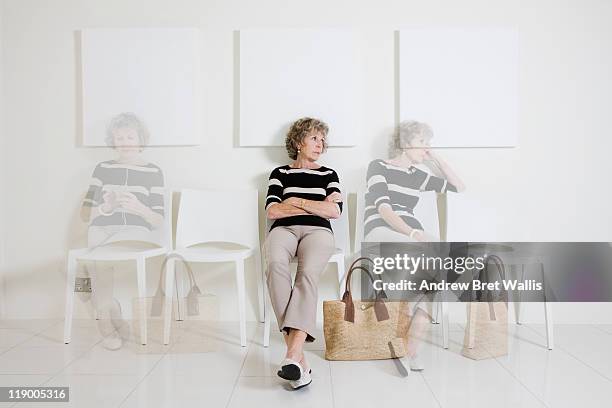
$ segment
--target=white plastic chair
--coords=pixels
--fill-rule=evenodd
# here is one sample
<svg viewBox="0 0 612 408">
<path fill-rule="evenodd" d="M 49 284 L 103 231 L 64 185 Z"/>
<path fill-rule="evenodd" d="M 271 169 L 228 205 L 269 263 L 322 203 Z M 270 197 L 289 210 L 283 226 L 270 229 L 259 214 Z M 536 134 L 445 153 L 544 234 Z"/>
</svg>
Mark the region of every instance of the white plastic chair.
<svg viewBox="0 0 612 408">
<path fill-rule="evenodd" d="M 420 198 L 415 211 L 415 216 L 421 223 L 427 233 L 438 238 L 440 237 L 440 226 L 442 223 L 442 214 L 438 214 L 438 195 L 434 192 L 423 192 L 417 193 Z M 361 250 L 361 245 L 364 240 L 365 189 L 357 192 L 356 203 L 356 218 L 354 244 L 354 253 L 359 254 Z M 448 304 L 443 298 L 433 303 L 432 319 L 432 323 L 436 324 L 440 323 L 439 315 L 440 311 L 442 315 L 443 348 L 448 349 L 449 345 L 449 321 Z M 440 296 L 445 296 L 442 292 Z"/>
<path fill-rule="evenodd" d="M 329 219 L 333 230 L 336 249 L 327 263 L 335 263 L 337 268 L 338 288 L 339 298 L 341 298 L 345 284 L 345 259 L 350 253 L 350 246 L 349 227 L 348 212 L 349 210 L 346 195 L 343 195 L 343 209 L 340 217 L 336 219 Z M 264 317 L 264 338 L 263 343 L 264 347 L 269 347 L 269 342 L 271 319 L 271 313 L 266 313 Z M 268 296 L 267 285 L 264 284 L 264 288 L 266 303 L 268 300 Z M 267 220 L 266 237 L 272 222 Z M 291 262 L 297 264 L 297 257 L 294 257 Z M 271 311 L 272 307 L 269 303 L 266 309 Z"/>
<path fill-rule="evenodd" d="M 188 262 L 234 262 L 237 285 L 240 322 L 240 345 L 246 347 L 246 304 L 244 266 L 247 258 L 254 256 L 259 290 L 259 307 L 265 316 L 263 293 L 263 282 L 259 236 L 258 209 L 258 190 L 238 191 L 205 191 L 186 189 L 181 192 L 180 208 L 178 214 L 176 237 L 176 249 L 169 254 L 165 285 L 165 294 L 173 293 L 175 278 L 175 260 L 171 255 L 178 255 Z M 172 306 L 172 296 L 166 296 L 164 315 L 164 344 L 169 344 Z M 231 248 L 209 245 L 213 243 L 228 243 L 240 246 L 240 248 Z M 210 244 L 205 247 L 200 244 Z"/>
<path fill-rule="evenodd" d="M 71 340 L 71 336 L 74 301 L 74 291 L 78 261 L 135 261 L 137 269 L 138 293 L 140 305 L 140 336 L 142 345 L 146 345 L 147 341 L 146 289 L 146 259 L 165 255 L 172 249 L 172 191 L 164 191 L 164 220 L 162 226 L 150 232 L 141 233 L 128 228 L 113 235 L 101 246 L 93 248 L 87 248 L 73 249 L 68 252 L 65 297 L 65 310 L 64 343 L 68 344 Z M 155 244 L 158 248 L 143 249 L 138 247 L 137 243 Z M 93 300 L 95 300 L 95 273 L 91 276 Z"/>
<path fill-rule="evenodd" d="M 498 214 L 493 204 L 483 200 L 478 196 L 468 193 L 449 194 L 447 198 L 448 226 L 448 241 L 453 242 L 507 242 L 504 236 L 499 233 L 505 230 L 505 223 L 512 222 Z M 496 253 L 504 262 L 513 266 L 517 265 L 521 267 L 521 280 L 524 280 L 525 265 L 539 265 L 544 283 L 545 272 L 549 270 L 549 262 L 547 258 L 536 254 L 527 253 L 519 249 L 517 253 Z M 550 351 L 554 348 L 554 341 L 552 309 L 551 303 L 543 301 L 547 339 L 547 346 Z M 514 304 L 515 309 L 516 323 L 520 324 L 521 291 L 518 295 L 519 299 Z"/>
</svg>

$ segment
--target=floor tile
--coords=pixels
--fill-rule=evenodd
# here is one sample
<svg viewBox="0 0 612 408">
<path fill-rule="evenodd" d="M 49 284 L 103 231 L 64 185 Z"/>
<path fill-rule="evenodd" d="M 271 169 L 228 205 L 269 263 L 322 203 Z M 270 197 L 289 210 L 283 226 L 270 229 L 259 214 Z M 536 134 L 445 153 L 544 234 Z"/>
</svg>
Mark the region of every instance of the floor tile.
<svg viewBox="0 0 612 408">
<path fill-rule="evenodd" d="M 204 378 L 197 375 L 176 375 L 173 371 L 156 370 L 144 379 L 121 406 L 123 408 L 160 408 L 193 407 L 203 406 L 209 408 L 226 406 L 234 389 L 235 379 L 211 376 Z"/>
<path fill-rule="evenodd" d="M 26 347 L 34 347 L 61 346 L 74 348 L 85 347 L 91 347 L 103 339 L 96 327 L 72 327 L 71 340 L 69 344 L 64 344 L 64 324 L 58 323 L 29 338 L 22 345 Z"/>
<path fill-rule="evenodd" d="M 162 356 L 157 354 L 137 354 L 127 348 L 123 348 L 115 351 L 108 350 L 98 344 L 84 353 L 72 362 L 65 370 L 65 374 L 88 374 L 111 375 L 145 375 L 158 363 Z"/>
<path fill-rule="evenodd" d="M 27 330 L 33 334 L 40 332 L 60 322 L 60 319 L 0 319 L 0 328 L 15 329 L 23 329 Z"/>
<path fill-rule="evenodd" d="M 396 363 L 392 360 L 379 360 L 375 361 L 331 361 L 331 380 L 335 405 L 339 407 L 374 407 L 384 405 L 391 406 L 439 407 L 435 397 L 419 373 L 409 372 L 408 377 L 402 377 L 396 367 Z"/>
<path fill-rule="evenodd" d="M 299 390 L 292 390 L 288 382 L 278 377 L 240 377 L 237 383 L 228 406 L 230 408 L 256 407 L 277 408 L 285 408 L 289 407 L 294 408 L 329 408 L 333 407 L 331 383 L 329 378 L 319 379 L 313 379 L 312 384 Z"/>
<path fill-rule="evenodd" d="M 3 350 L 9 349 L 19 344 L 23 343 L 35 335 L 27 330 L 21 329 L 14 329 L 0 328 L 0 351 Z"/>
<path fill-rule="evenodd" d="M 69 387 L 69 402 L 19 403 L 14 407 L 21 408 L 38 408 L 42 407 L 55 408 L 73 407 L 102 408 L 116 408 L 129 394 L 136 386 L 142 378 L 138 376 L 78 375 L 68 375 L 62 374 L 53 378 L 43 385 L 57 387 Z"/>
<path fill-rule="evenodd" d="M 2 374 L 0 377 L 0 387 L 35 387 L 40 385 L 47 381 L 51 378 L 51 375 L 28 375 Z M 12 402 L 0 402 L 0 408 L 6 408 L 16 405 Z"/>
<path fill-rule="evenodd" d="M 422 372 L 423 377 L 442 407 L 489 407 L 493 405 L 497 407 L 543 407 L 542 403 L 526 388 L 494 359 L 475 361 L 461 355 L 464 333 L 460 331 L 450 331 L 449 336 L 449 349 L 447 350 L 426 339 L 419 350 L 419 355 L 426 369 Z"/>
<path fill-rule="evenodd" d="M 0 374 L 54 374 L 60 371 L 74 360 L 87 351 L 87 348 L 74 348 L 68 349 L 59 344 L 58 346 L 36 347 L 31 348 L 19 347 L 19 346 L 7 351 L 0 356 Z"/>
<path fill-rule="evenodd" d="M 549 406 L 557 408 L 582 406 L 587 407 L 600 407 L 609 406 L 610 391 L 612 387 L 612 382 L 605 379 L 598 373 L 567 353 L 561 347 L 557 347 L 553 350 L 548 350 L 542 341 L 543 337 L 532 328 L 522 325 L 520 326 L 511 326 L 512 332 L 508 356 L 497 358 L 497 361 L 501 364 L 539 399 Z M 601 350 L 607 347 L 603 344 L 599 344 Z"/>
<path fill-rule="evenodd" d="M 601 346 L 612 343 L 612 338 L 608 333 L 604 332 L 597 328 L 590 325 L 555 325 L 554 329 L 555 347 L 560 347 L 569 354 L 576 358 L 599 373 L 612 382 L 612 349 Z M 543 341 L 545 341 L 545 325 L 528 325 L 542 336 Z"/>
<path fill-rule="evenodd" d="M 169 353 L 162 357 L 155 369 L 155 373 L 161 372 L 174 374 L 180 376 L 195 376 L 201 378 L 202 380 L 219 378 L 230 379 L 236 378 L 239 374 L 249 349 L 234 345 L 232 348 L 223 348 L 208 352 L 200 353 L 181 353 L 175 354 Z"/>
</svg>

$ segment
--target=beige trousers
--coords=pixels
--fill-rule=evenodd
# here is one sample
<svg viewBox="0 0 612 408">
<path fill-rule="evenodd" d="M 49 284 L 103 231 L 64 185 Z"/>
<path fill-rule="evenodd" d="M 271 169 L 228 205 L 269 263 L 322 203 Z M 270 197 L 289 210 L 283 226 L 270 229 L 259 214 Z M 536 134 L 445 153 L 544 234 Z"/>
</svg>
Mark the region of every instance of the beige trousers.
<svg viewBox="0 0 612 408">
<path fill-rule="evenodd" d="M 318 296 L 318 281 L 335 249 L 335 244 L 333 234 L 328 228 L 316 226 L 296 225 L 294 226 L 279 226 L 272 229 L 266 239 L 264 247 L 267 266 L 266 270 L 268 287 L 272 305 L 279 325 L 279 330 L 287 332 L 289 328 L 299 329 L 307 333 L 307 342 L 315 341 L 313 335 L 316 325 L 316 319 Z M 293 285 L 289 265 L 295 255 L 298 259 L 298 263 L 295 281 Z"/>
</svg>

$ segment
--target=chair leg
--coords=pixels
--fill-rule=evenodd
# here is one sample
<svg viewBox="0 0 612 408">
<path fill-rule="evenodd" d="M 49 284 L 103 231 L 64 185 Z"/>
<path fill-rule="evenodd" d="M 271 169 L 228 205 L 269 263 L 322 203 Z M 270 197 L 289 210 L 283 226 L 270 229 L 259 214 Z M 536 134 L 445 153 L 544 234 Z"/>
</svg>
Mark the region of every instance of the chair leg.
<svg viewBox="0 0 612 408">
<path fill-rule="evenodd" d="M 442 320 L 443 342 L 443 348 L 448 350 L 449 346 L 449 322 L 448 303 L 444 301 L 446 299 L 442 298 L 442 300 L 439 304 L 438 309 L 442 310 Z"/>
<path fill-rule="evenodd" d="M 344 293 L 345 285 L 346 285 L 345 278 L 345 265 L 344 258 L 339 258 L 336 262 L 339 286 L 339 290 L 338 291 L 339 295 L 339 299 L 341 299 Z"/>
<path fill-rule="evenodd" d="M 147 345 L 147 321 L 146 298 L 146 286 L 145 263 L 145 258 L 138 258 L 136 262 L 137 264 L 138 293 L 139 297 L 140 315 L 140 336 L 142 345 Z"/>
<path fill-rule="evenodd" d="M 64 334 L 64 343 L 67 344 L 71 342 L 71 335 L 74 301 L 74 291 L 77 266 L 77 261 L 74 255 L 70 254 L 68 256 L 66 281 L 65 298 L 65 311 Z"/>
<path fill-rule="evenodd" d="M 545 318 L 547 341 L 547 346 L 549 350 L 553 350 L 554 346 L 553 325 L 552 303 L 547 302 L 546 295 L 546 285 L 544 273 L 545 271 L 545 266 L 543 261 L 541 264 L 542 279 L 544 290 L 544 300 Z"/>
<path fill-rule="evenodd" d="M 467 305 L 467 313 L 468 321 L 466 329 L 467 342 L 467 349 L 474 349 L 475 340 L 476 320 L 476 314 L 477 302 L 469 302 Z"/>
<path fill-rule="evenodd" d="M 163 344 L 168 345 L 170 340 L 170 336 L 172 313 L 172 305 L 175 275 L 175 260 L 171 258 L 167 262 L 166 266 L 165 289 L 164 323 L 164 333 Z"/>
<path fill-rule="evenodd" d="M 176 307 L 177 312 L 175 318 L 176 321 L 183 321 L 184 311 L 182 307 L 183 306 L 182 301 L 185 297 L 184 296 L 185 292 L 184 285 L 184 278 L 186 273 L 185 271 L 185 267 L 181 262 L 181 267 L 182 275 L 183 279 L 179 279 L 179 274 L 176 269 L 176 263 L 174 268 L 175 272 L 174 274 L 175 278 L 175 284 L 177 303 L 177 309 Z"/>
<path fill-rule="evenodd" d="M 264 297 L 266 304 L 266 309 L 267 313 L 265 314 L 263 340 L 263 347 L 269 347 L 270 331 L 272 312 L 271 300 L 269 298 L 268 289 L 266 284 L 264 284 Z"/>
<path fill-rule="evenodd" d="M 89 274 L 91 285 L 91 300 L 93 309 L 93 313 L 95 320 L 100 320 L 99 306 L 97 292 L 98 284 L 97 279 L 98 265 L 94 262 L 94 266 L 90 272 L 89 270 Z"/>
<path fill-rule="evenodd" d="M 254 262 L 255 260 L 255 268 L 257 277 L 258 291 L 259 322 L 265 322 L 265 316 L 267 312 L 265 304 L 264 281 L 264 269 L 262 265 L 262 259 L 260 250 L 256 248 Z"/>
<path fill-rule="evenodd" d="M 431 323 L 434 324 L 438 324 L 440 323 L 439 316 L 440 308 L 440 304 L 439 299 L 438 301 L 434 301 L 432 305 L 432 310 Z"/>
<path fill-rule="evenodd" d="M 547 345 L 549 350 L 553 350 L 554 346 L 553 325 L 552 308 L 552 304 L 548 302 L 544 302 L 545 314 L 546 331 L 547 337 Z"/>
<path fill-rule="evenodd" d="M 246 347 L 246 330 L 245 291 L 244 263 L 244 260 L 235 261 L 236 278 L 238 294 L 238 304 L 240 320 L 240 343 L 242 347 Z"/>
<path fill-rule="evenodd" d="M 522 304 L 522 296 L 521 291 L 517 291 L 518 302 L 515 302 L 514 306 L 515 310 L 515 316 L 517 325 L 521 325 L 520 315 Z M 524 281 L 525 273 L 525 266 L 524 262 L 521 266 L 521 278 L 520 278 L 522 282 Z"/>
</svg>

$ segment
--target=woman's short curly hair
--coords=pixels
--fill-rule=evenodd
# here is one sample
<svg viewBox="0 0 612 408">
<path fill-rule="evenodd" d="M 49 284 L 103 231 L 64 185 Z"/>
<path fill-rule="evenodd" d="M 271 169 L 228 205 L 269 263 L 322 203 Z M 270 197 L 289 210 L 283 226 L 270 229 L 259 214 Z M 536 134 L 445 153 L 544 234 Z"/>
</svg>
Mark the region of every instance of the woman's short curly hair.
<svg viewBox="0 0 612 408">
<path fill-rule="evenodd" d="M 123 112 L 112 118 L 107 127 L 105 141 L 107 146 L 114 147 L 114 132 L 121 128 L 128 128 L 136 130 L 139 138 L 139 145 L 142 147 L 148 145 L 149 139 L 149 132 L 141 119 L 133 113 Z"/>
<path fill-rule="evenodd" d="M 323 154 L 327 149 L 328 145 L 326 139 L 329 129 L 328 125 L 323 121 L 313 118 L 306 117 L 299 119 L 292 124 L 288 132 L 285 140 L 285 144 L 288 155 L 292 160 L 296 160 L 299 146 L 303 141 L 305 137 L 309 135 L 313 132 L 317 132 L 323 134 Z"/>
<path fill-rule="evenodd" d="M 433 136 L 433 130 L 428 124 L 412 120 L 407 120 L 399 123 L 396 131 L 391 139 L 389 146 L 389 156 L 394 157 L 401 154 L 403 148 L 406 148 L 415 138 L 420 137 L 430 140 Z"/>
</svg>

